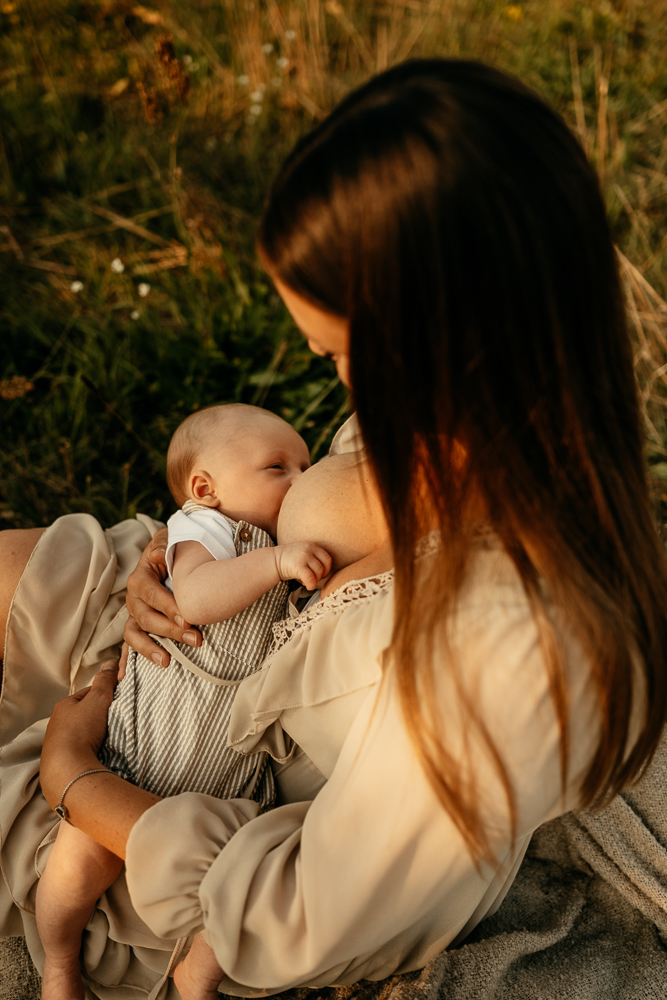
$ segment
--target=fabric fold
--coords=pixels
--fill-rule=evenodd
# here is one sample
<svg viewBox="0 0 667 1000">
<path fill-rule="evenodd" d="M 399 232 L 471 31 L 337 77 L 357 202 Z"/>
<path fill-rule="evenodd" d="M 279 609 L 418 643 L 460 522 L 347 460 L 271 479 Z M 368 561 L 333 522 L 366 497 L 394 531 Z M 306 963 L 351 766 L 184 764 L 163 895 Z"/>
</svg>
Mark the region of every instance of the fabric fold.
<svg viewBox="0 0 667 1000">
<path fill-rule="evenodd" d="M 667 772 L 667 741 L 663 738 L 651 765 L 640 783 L 617 797 L 603 811 L 584 810 L 564 816 L 561 821 L 582 859 L 597 873 L 612 885 L 658 929 L 663 940 L 667 943 L 667 810 L 665 806 L 664 777 Z"/>
<path fill-rule="evenodd" d="M 380 578 L 356 581 L 325 598 L 313 608 L 273 627 L 278 641 L 263 668 L 243 681 L 237 692 L 229 728 L 228 745 L 245 754 L 261 749 L 267 751 L 278 763 L 287 760 L 292 750 L 292 740 L 301 745 L 304 737 L 312 744 L 312 736 L 319 731 L 318 745 L 322 745 L 323 753 L 309 754 L 323 774 L 329 774 L 337 756 L 323 748 L 340 746 L 345 736 L 345 727 L 354 716 L 367 690 L 381 681 L 383 654 L 390 642 L 393 623 L 393 575 L 389 573 Z M 331 658 L 336 664 L 336 670 L 322 670 L 322 664 Z"/>
<path fill-rule="evenodd" d="M 122 522 L 105 531 L 90 514 L 72 514 L 60 518 L 43 533 L 34 550 L 14 596 L 7 624 L 5 647 L 5 665 L 0 712 L 0 744 L 6 744 L 32 723 L 49 716 L 56 701 L 89 684 L 105 660 L 118 657 L 126 619 L 125 598 L 127 580 L 154 531 L 164 525 L 146 516 Z"/>
</svg>

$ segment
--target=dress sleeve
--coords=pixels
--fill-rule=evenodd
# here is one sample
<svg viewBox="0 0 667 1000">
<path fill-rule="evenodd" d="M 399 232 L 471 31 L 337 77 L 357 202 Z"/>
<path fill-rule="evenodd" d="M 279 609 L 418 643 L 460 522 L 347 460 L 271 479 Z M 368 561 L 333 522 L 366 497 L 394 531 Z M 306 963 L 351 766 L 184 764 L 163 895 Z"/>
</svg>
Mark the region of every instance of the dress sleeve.
<svg viewBox="0 0 667 1000">
<path fill-rule="evenodd" d="M 330 445 L 329 454 L 331 456 L 353 452 L 364 452 L 364 445 L 356 411 L 343 423 L 334 436 Z"/>
<path fill-rule="evenodd" d="M 597 729 L 581 659 L 572 666 L 571 765 L 566 795 L 562 792 L 559 755 L 559 730 L 538 643 L 528 609 L 496 608 L 479 612 L 470 630 L 460 666 L 466 671 L 489 734 L 501 748 L 517 801 L 517 836 L 512 842 L 505 794 L 488 753 L 474 741 L 460 708 L 452 672 L 443 670 L 437 693 L 447 748 L 457 760 L 468 760 L 476 778 L 483 819 L 493 845 L 494 863 L 475 865 L 454 822 L 441 806 L 425 776 L 406 729 L 391 667 L 367 694 L 353 722 L 329 779 L 312 803 L 288 804 L 258 817 L 254 804 L 190 794 L 164 800 L 143 814 L 130 834 L 126 859 L 128 886 L 136 911 L 156 934 L 174 938 L 204 929 L 226 976 L 220 988 L 235 995 L 264 995 L 297 986 L 345 985 L 364 979 L 376 980 L 423 966 L 484 915 L 505 892 L 535 827 L 574 806 L 582 766 L 589 760 Z"/>
</svg>

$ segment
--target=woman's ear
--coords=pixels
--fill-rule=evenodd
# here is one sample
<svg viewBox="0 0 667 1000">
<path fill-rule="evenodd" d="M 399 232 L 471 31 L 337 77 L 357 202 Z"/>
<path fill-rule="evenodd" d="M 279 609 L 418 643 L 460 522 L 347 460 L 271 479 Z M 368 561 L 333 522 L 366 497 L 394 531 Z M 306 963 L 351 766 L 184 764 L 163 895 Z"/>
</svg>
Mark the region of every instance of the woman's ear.
<svg viewBox="0 0 667 1000">
<path fill-rule="evenodd" d="M 205 470 L 194 470 L 189 477 L 189 489 L 190 495 L 195 502 L 207 506 L 214 508 L 218 506 L 220 500 L 217 496 L 213 479 Z"/>
</svg>

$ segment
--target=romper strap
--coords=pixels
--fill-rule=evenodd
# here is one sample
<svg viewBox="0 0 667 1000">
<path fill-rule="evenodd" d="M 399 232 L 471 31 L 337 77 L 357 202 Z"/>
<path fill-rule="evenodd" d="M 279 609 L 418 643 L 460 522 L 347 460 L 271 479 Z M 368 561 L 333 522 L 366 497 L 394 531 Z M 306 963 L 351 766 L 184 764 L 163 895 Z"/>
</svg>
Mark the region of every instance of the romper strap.
<svg viewBox="0 0 667 1000">
<path fill-rule="evenodd" d="M 213 685 L 230 687 L 239 685 L 244 678 L 236 680 L 229 680 L 212 676 L 197 665 L 184 654 L 173 641 L 168 638 L 149 633 L 150 637 L 161 645 L 186 669 L 197 676 Z"/>
</svg>

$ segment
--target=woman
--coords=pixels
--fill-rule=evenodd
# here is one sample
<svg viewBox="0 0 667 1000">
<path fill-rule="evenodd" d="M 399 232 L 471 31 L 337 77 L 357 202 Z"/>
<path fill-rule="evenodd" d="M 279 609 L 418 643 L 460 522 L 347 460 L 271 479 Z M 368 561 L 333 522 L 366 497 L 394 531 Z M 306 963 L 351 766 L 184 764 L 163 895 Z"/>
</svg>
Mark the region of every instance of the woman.
<svg viewBox="0 0 667 1000">
<path fill-rule="evenodd" d="M 344 586 L 285 632 L 266 669 L 239 690 L 231 738 L 242 750 L 265 746 L 279 759 L 285 732 L 304 751 L 284 773 L 284 806 L 258 818 L 254 805 L 187 794 L 162 801 L 107 774 L 88 775 L 66 791 L 71 822 L 126 859 L 126 878 L 91 918 L 86 960 L 98 996 L 123 995 L 99 984 L 123 981 L 158 990 L 169 940 L 175 962 L 184 939 L 202 928 L 226 975 L 221 988 L 238 995 L 263 995 L 300 985 L 348 984 L 420 968 L 499 908 L 536 827 L 572 808 L 604 803 L 641 775 L 656 750 L 667 712 L 667 577 L 647 498 L 638 407 L 616 262 L 595 175 L 566 126 L 530 90 L 493 69 L 466 62 L 428 61 L 396 66 L 350 96 L 293 151 L 273 185 L 259 235 L 260 257 L 313 350 L 332 356 L 352 392 L 364 443 L 384 505 L 392 542 L 364 570 L 365 583 Z M 66 699 L 55 711 L 44 745 L 41 782 L 46 802 L 55 807 L 71 779 L 95 768 L 116 672 L 102 671 L 88 695 Z M 29 783 L 44 730 L 38 726 L 15 741 L 4 768 L 14 776 L 7 854 L 28 905 L 35 878 L 27 875 L 18 833 L 34 828 L 29 857 L 48 846 L 48 808 Z M 140 630 L 169 631 L 150 607 L 174 612 L 157 593 L 148 555 L 135 576 L 133 646 L 154 650 Z"/>
</svg>

